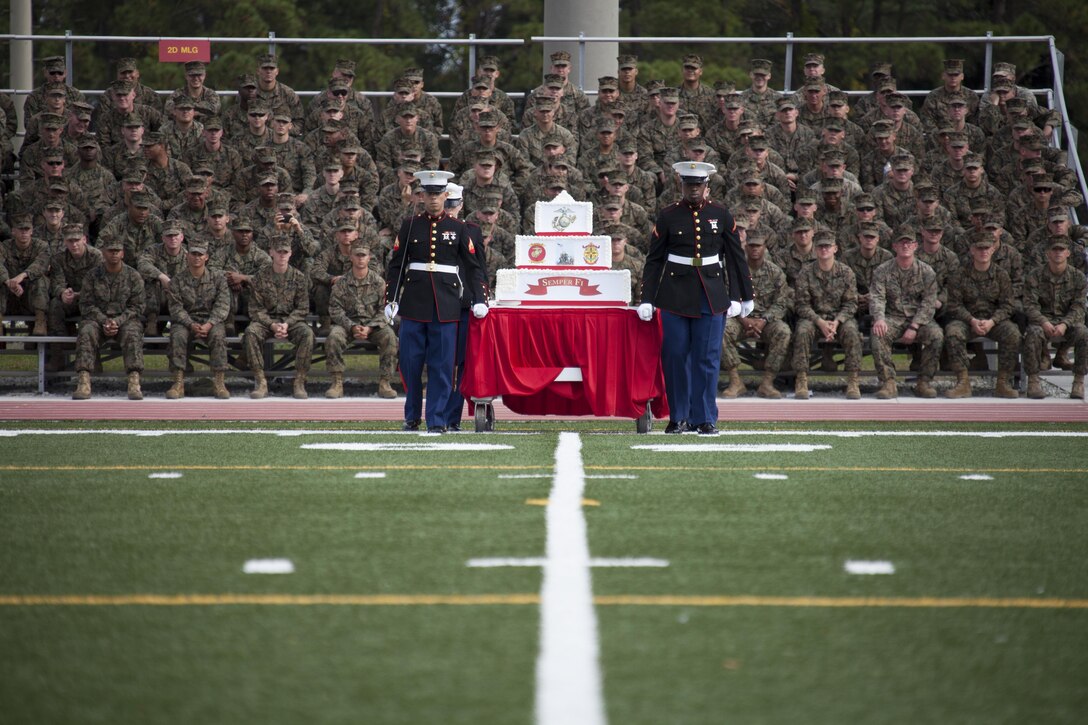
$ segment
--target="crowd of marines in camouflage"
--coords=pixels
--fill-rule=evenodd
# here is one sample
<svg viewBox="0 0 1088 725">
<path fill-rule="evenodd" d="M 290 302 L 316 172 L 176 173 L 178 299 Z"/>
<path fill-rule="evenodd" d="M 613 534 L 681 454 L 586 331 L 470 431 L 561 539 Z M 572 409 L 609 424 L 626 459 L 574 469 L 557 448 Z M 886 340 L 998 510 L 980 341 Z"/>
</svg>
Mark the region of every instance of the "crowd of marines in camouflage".
<svg viewBox="0 0 1088 725">
<path fill-rule="evenodd" d="M 1017 397 L 1012 378 L 1022 363 L 1029 398 L 1046 396 L 1038 375 L 1053 365 L 1074 371 L 1072 397 L 1082 397 L 1088 338 L 1085 322 L 1085 227 L 1072 223 L 1071 210 L 1082 203 L 1077 179 L 1053 141 L 1062 120 L 1017 83 L 1016 67 L 998 62 L 981 95 L 965 87 L 963 60 L 946 59 L 940 87 L 914 99 L 899 91 L 890 63 L 872 64 L 870 93 L 850 96 L 825 81 L 825 56 L 807 54 L 801 87 L 791 94 L 774 89 L 774 63 L 760 58 L 749 62 L 750 87 L 704 82 L 702 58 L 686 54 L 679 88 L 654 79 L 640 84 L 638 57 L 619 55 L 616 75 L 597 78 L 595 100 L 570 82 L 571 55 L 552 53 L 542 84 L 527 95 L 520 114 L 502 85 L 499 59 L 482 55 L 470 85 L 448 112 L 424 87 L 424 70 L 406 68 L 381 107 L 355 88 L 355 62 L 336 61 L 327 85 L 306 104 L 282 80 L 276 55 L 259 55 L 253 73 L 235 78 L 236 96 L 228 100 L 208 85 L 205 63 L 186 63 L 184 86 L 166 95 L 142 85 L 135 59 L 117 60 L 115 80 L 95 105 L 68 83 L 63 58 L 44 59 L 45 82 L 27 97 L 17 187 L 5 196 L 0 251 L 0 314 L 32 314 L 34 335 L 76 335 L 77 398 L 87 398 L 101 342 L 116 337 L 122 350 L 131 397 L 140 397 L 143 336 L 170 333 L 171 398 L 182 397 L 193 343 L 207 347 L 215 397 L 226 397 L 227 336 L 244 336 L 238 366 L 255 374 L 254 398 L 268 394 L 261 343 L 272 337 L 295 345 L 295 397 L 303 397 L 316 337 L 324 336 L 331 397 L 343 396 L 344 350 L 365 341 L 379 350 L 379 395 L 395 397 L 397 336 L 381 316 L 382 278 L 401 218 L 419 212 L 422 195 L 412 173 L 444 164 L 463 188 L 464 220 L 481 227 L 489 276 L 513 264 L 515 235 L 533 232 L 533 204 L 563 192 L 594 203 L 595 231 L 612 239 L 613 268 L 631 270 L 634 304 L 656 213 L 681 199 L 671 164 L 686 160 L 714 163 L 708 194 L 734 212 L 753 274 L 755 314 L 727 322 L 721 364 L 728 377 L 727 398 L 745 394 L 738 345 L 756 346 L 763 375 L 756 395 L 777 399 L 778 373 L 793 371 L 796 397 L 808 398 L 810 369 L 837 370 L 840 349 L 848 399 L 858 399 L 863 343 L 869 340 L 882 400 L 898 395 L 893 345 L 910 346 L 915 395 L 932 398 L 938 369 L 955 375 L 948 397 L 969 397 L 974 340 L 988 336 L 998 346 L 997 396 Z M 5 172 L 14 172 L 15 108 L 0 96 L 0 148 Z M 53 344 L 50 368 L 68 364 L 62 347 Z"/>
</svg>

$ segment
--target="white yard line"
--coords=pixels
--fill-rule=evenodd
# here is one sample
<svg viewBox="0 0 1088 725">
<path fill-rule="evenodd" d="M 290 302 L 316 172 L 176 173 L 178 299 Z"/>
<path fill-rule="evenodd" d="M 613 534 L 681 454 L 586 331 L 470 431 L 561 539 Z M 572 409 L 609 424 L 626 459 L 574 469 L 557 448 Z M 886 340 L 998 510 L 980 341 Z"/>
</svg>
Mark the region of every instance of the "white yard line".
<svg viewBox="0 0 1088 725">
<path fill-rule="evenodd" d="M 419 451 L 426 452 L 449 451 L 481 451 L 512 450 L 513 446 L 501 444 L 469 443 L 446 443 L 421 441 L 417 443 L 396 443 L 386 442 L 364 443 L 322 443 L 304 444 L 299 447 L 306 450 L 359 451 Z"/>
<path fill-rule="evenodd" d="M 572 433 L 560 433 L 555 455 L 555 476 L 546 511 L 547 538 L 541 597 L 540 651 L 537 659 L 535 711 L 537 725 L 602 725 L 606 723 L 600 668 L 596 614 L 593 606 L 588 541 L 582 503 L 585 481 L 579 435 Z"/>
</svg>

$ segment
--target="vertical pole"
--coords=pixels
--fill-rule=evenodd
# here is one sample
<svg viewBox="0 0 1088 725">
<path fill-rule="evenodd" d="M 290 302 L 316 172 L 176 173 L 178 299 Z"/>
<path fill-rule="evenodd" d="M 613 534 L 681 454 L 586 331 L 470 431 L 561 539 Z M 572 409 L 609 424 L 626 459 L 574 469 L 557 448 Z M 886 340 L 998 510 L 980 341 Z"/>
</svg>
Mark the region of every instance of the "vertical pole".
<svg viewBox="0 0 1088 725">
<path fill-rule="evenodd" d="M 275 31 L 269 31 L 268 37 L 269 37 L 268 53 L 272 55 L 276 55 L 276 35 Z"/>
<path fill-rule="evenodd" d="M 993 64 L 993 45 L 992 41 L 993 35 L 993 31 L 987 31 L 986 36 L 988 40 L 985 45 L 984 72 L 984 80 L 983 87 L 987 94 L 990 92 L 992 70 Z"/>
<path fill-rule="evenodd" d="M 33 40 L 18 40 L 11 42 L 9 51 L 12 89 L 30 92 L 33 87 Z M 12 34 L 23 35 L 32 35 L 32 13 L 31 0 L 12 0 L 10 7 L 10 25 Z M 19 128 L 26 128 L 23 122 L 26 94 L 16 94 L 13 100 L 20 120 Z M 19 152 L 22 142 L 22 135 L 18 135 L 12 140 L 15 147 L 15 153 Z"/>
<path fill-rule="evenodd" d="M 471 88 L 472 78 L 476 76 L 477 49 L 475 41 L 477 36 L 472 32 L 469 36 L 469 40 L 472 41 L 469 46 L 468 71 L 468 76 L 469 76 L 467 85 Z"/>
<path fill-rule="evenodd" d="M 619 29 L 619 0 L 545 0 L 544 5 L 544 36 L 569 38 L 569 41 L 545 43 L 542 52 L 545 71 L 549 67 L 548 59 L 551 53 L 564 50 L 572 54 L 572 64 L 577 63 L 577 67 L 571 69 L 571 84 L 585 88 L 585 78 L 595 85 L 594 79 L 601 76 L 617 74 L 616 56 L 618 52 L 618 42 L 592 42 L 585 39 L 587 29 L 589 37 L 617 37 Z"/>
<path fill-rule="evenodd" d="M 789 31 L 786 36 L 786 41 L 785 62 L 783 75 L 784 91 L 789 92 L 792 87 L 792 73 L 793 67 L 794 45 L 792 41 L 794 33 Z"/>
<path fill-rule="evenodd" d="M 74 76 L 73 62 L 74 44 L 71 38 L 72 32 L 66 29 L 65 34 L 66 39 L 65 44 L 65 58 L 66 76 L 68 84 L 74 86 L 76 85 L 76 80 Z"/>
</svg>

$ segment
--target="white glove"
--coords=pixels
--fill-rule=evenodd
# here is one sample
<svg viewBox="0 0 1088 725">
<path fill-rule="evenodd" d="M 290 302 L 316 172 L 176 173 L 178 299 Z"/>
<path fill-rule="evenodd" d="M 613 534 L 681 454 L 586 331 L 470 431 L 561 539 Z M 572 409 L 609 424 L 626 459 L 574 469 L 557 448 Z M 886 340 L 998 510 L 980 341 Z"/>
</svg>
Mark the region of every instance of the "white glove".
<svg viewBox="0 0 1088 725">
<path fill-rule="evenodd" d="M 647 322 L 652 320 L 653 316 L 653 305 L 649 303 L 641 303 L 637 309 L 637 312 L 640 319 Z"/>
<path fill-rule="evenodd" d="M 479 319 L 486 317 L 489 311 L 488 305 L 483 303 L 477 303 L 472 306 L 472 312 L 475 317 Z"/>
<path fill-rule="evenodd" d="M 726 317 L 729 318 L 737 317 L 742 315 L 742 306 L 740 302 L 736 301 L 731 301 L 730 305 L 726 312 Z"/>
<path fill-rule="evenodd" d="M 384 316 L 387 322 L 391 325 L 399 310 L 399 306 L 396 302 L 385 304 L 384 311 Z"/>
<path fill-rule="evenodd" d="M 754 300 L 741 301 L 741 307 L 740 316 L 743 318 L 749 316 L 754 310 Z"/>
</svg>

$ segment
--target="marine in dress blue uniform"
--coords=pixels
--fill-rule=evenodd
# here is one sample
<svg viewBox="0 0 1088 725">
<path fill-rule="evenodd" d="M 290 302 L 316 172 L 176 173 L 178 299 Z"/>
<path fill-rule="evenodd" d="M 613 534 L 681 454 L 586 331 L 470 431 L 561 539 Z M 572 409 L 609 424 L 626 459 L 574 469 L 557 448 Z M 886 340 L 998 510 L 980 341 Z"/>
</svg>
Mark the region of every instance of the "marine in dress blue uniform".
<svg viewBox="0 0 1088 725">
<path fill-rule="evenodd" d="M 725 207 L 706 198 L 707 179 L 716 170 L 712 164 L 686 161 L 672 165 L 682 181 L 683 199 L 661 210 L 651 236 L 649 253 L 645 263 L 639 316 L 650 321 L 655 307 L 661 310 L 663 336 L 662 357 L 670 417 L 665 433 L 682 433 L 693 429 L 703 435 L 717 435 L 717 384 L 724 316 L 746 316 L 754 308 L 751 276 L 732 215 Z"/>
<path fill-rule="evenodd" d="M 486 282 L 475 259 L 477 251 L 465 223 L 445 213 L 446 188 L 452 173 L 434 170 L 416 172 L 425 193 L 425 213 L 404 219 L 395 241 L 388 266 L 385 315 L 390 320 L 400 314 L 400 369 L 406 393 L 404 430 L 418 430 L 423 410 L 422 372 L 425 365 L 428 371 L 426 421 L 427 431 L 440 433 L 447 431 L 449 402 L 453 387 L 457 337 L 463 297 L 471 299 L 473 314 L 480 318 L 488 313 Z"/>
</svg>

